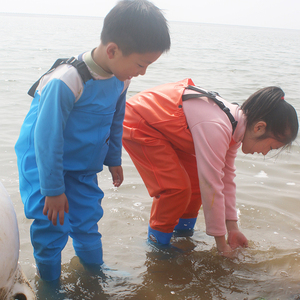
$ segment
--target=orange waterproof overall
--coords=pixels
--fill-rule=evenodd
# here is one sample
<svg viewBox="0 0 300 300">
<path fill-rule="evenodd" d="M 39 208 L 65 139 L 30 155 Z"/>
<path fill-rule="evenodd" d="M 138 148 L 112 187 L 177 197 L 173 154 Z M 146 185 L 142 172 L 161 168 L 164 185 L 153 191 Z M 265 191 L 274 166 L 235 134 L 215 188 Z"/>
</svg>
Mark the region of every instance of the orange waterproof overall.
<svg viewBox="0 0 300 300">
<path fill-rule="evenodd" d="M 195 85 L 190 78 L 178 82 L 165 84 L 142 92 L 129 99 L 127 103 L 124 123 L 123 146 L 129 154 L 144 182 L 153 201 L 149 225 L 149 231 L 156 233 L 154 240 L 163 244 L 168 244 L 175 226 L 179 226 L 179 229 L 193 229 L 201 204 L 201 200 L 196 161 L 193 139 L 188 127 L 182 106 L 182 96 L 187 85 Z"/>
</svg>

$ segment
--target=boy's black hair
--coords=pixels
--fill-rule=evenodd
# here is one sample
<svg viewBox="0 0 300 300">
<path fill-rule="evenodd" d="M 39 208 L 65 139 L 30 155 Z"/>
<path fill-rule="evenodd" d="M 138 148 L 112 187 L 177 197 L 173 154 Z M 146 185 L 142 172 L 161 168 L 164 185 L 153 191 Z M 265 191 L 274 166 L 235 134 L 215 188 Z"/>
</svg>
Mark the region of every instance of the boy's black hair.
<svg viewBox="0 0 300 300">
<path fill-rule="evenodd" d="M 101 34 L 101 42 L 105 45 L 110 42 L 116 43 L 125 56 L 135 53 L 161 52 L 162 53 L 168 51 L 171 43 L 167 21 L 161 11 L 152 3 L 146 0 L 123 0 L 118 3 L 107 15 L 104 20 L 103 27 Z"/>
<path fill-rule="evenodd" d="M 284 93 L 281 88 L 274 86 L 263 88 L 253 94 L 243 103 L 241 107 L 247 118 L 247 128 L 249 128 L 257 122 L 262 121 L 267 123 L 265 135 L 261 136 L 260 140 L 268 137 L 272 137 L 286 145 L 290 144 L 296 139 L 299 127 L 297 113 L 294 107 L 284 100 Z"/>
</svg>

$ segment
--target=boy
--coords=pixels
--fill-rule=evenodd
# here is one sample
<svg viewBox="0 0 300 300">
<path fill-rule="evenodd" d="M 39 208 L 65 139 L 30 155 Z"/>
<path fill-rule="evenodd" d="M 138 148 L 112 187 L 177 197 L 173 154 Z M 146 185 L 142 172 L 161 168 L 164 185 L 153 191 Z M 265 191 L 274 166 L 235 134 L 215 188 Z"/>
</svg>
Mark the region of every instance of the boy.
<svg viewBox="0 0 300 300">
<path fill-rule="evenodd" d="M 123 173 L 121 165 L 122 135 L 122 125 L 125 109 L 125 96 L 131 78 L 140 75 L 144 75 L 148 66 L 159 58 L 161 54 L 170 49 L 170 38 L 166 20 L 158 8 L 146 0 L 123 0 L 116 5 L 105 18 L 101 35 L 100 45 L 91 51 L 85 53 L 79 57 L 86 65 L 92 78 L 85 82 L 76 68 L 67 64 L 60 65 L 53 71 L 44 75 L 39 82 L 28 114 L 21 129 L 20 135 L 15 147 L 17 156 L 20 181 L 20 190 L 26 217 L 34 220 L 31 226 L 31 238 L 38 272 L 42 279 L 49 281 L 58 279 L 61 271 L 61 252 L 67 242 L 69 234 L 73 239 L 73 245 L 76 253 L 85 264 L 103 264 L 101 235 L 98 231 L 97 223 L 103 215 L 101 201 L 104 195 L 97 182 L 97 173 L 103 170 L 103 164 L 108 166 L 115 186 L 120 186 L 123 180 Z M 56 226 L 58 217 L 60 225 Z"/>
</svg>

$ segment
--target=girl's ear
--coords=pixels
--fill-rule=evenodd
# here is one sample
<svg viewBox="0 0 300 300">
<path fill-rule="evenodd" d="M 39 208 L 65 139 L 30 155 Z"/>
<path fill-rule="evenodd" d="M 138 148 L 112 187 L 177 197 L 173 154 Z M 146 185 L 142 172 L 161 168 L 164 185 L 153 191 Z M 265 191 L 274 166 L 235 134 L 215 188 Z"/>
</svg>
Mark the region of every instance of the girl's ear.
<svg viewBox="0 0 300 300">
<path fill-rule="evenodd" d="M 255 124 L 253 129 L 254 133 L 257 137 L 259 137 L 265 134 L 266 130 L 266 126 L 267 126 L 266 122 L 262 121 L 260 121 Z"/>
</svg>

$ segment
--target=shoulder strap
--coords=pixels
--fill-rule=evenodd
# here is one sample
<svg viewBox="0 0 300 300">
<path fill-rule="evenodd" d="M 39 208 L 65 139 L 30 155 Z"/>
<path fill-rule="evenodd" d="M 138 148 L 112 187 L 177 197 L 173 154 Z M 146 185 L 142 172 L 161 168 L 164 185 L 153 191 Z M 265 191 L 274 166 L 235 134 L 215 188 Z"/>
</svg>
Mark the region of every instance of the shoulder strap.
<svg viewBox="0 0 300 300">
<path fill-rule="evenodd" d="M 92 77 L 86 65 L 82 60 L 82 55 L 80 55 L 78 60 L 73 57 L 69 58 L 59 59 L 57 59 L 50 69 L 37 80 L 32 86 L 29 90 L 27 94 L 33 97 L 42 77 L 50 73 L 56 69 L 59 66 L 63 64 L 69 64 L 75 67 L 77 70 L 83 81 L 83 83 L 85 83 L 89 80 L 93 78 Z"/>
<path fill-rule="evenodd" d="M 182 95 L 182 101 L 184 101 L 193 98 L 207 97 L 211 99 L 225 112 L 229 119 L 232 125 L 232 133 L 233 135 L 236 128 L 238 122 L 235 120 L 228 107 L 225 106 L 224 103 L 216 98 L 217 96 L 221 97 L 220 96 L 217 92 L 210 91 L 208 92 L 200 88 L 193 86 L 190 85 L 185 88 L 188 89 L 193 90 L 199 92 L 199 94 L 188 94 Z"/>
</svg>

